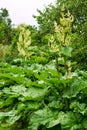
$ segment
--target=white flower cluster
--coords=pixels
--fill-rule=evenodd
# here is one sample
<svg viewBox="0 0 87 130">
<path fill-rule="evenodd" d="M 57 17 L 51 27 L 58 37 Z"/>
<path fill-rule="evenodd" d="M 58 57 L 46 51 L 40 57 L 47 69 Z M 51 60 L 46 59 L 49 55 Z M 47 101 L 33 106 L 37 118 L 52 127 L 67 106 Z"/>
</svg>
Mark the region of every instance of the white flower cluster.
<svg viewBox="0 0 87 130">
<path fill-rule="evenodd" d="M 31 44 L 31 38 L 29 29 L 27 29 L 27 26 L 23 24 L 23 25 L 20 26 L 19 29 L 20 30 L 18 42 L 17 43 L 19 55 L 20 55 L 26 58 L 29 57 L 29 53 L 28 49 L 29 51 L 29 47 Z"/>
</svg>

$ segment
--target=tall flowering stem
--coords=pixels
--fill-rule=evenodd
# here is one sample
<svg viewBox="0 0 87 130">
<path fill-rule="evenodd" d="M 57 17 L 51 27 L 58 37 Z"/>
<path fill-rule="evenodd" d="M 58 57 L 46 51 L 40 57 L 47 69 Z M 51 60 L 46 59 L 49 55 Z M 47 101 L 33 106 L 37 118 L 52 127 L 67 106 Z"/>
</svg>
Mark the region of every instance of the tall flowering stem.
<svg viewBox="0 0 87 130">
<path fill-rule="evenodd" d="M 68 13 L 64 13 L 65 11 L 63 7 L 61 13 L 60 23 L 58 25 L 56 21 L 54 21 L 55 33 L 53 36 L 50 37 L 52 37 L 51 48 L 55 51 L 56 55 L 56 67 L 58 72 L 59 70 L 58 71 L 59 66 L 58 68 L 59 63 L 58 62 L 58 58 L 61 58 L 62 62 L 62 63 L 64 66 L 66 71 L 65 74 L 67 78 L 71 78 L 72 77 L 71 74 L 71 65 L 69 60 L 68 62 L 68 58 L 71 56 L 72 48 L 70 46 L 71 40 L 72 30 L 71 26 L 74 19 L 72 15 L 71 15 L 69 11 L 66 12 Z M 51 41 L 51 38 L 50 39 Z"/>
<path fill-rule="evenodd" d="M 31 44 L 31 38 L 29 29 L 26 28 L 28 27 L 24 24 L 23 24 L 19 26 L 19 33 L 20 31 L 18 40 L 17 44 L 19 55 L 23 56 L 25 59 L 29 57 L 30 56 L 29 51 L 29 47 Z"/>
</svg>

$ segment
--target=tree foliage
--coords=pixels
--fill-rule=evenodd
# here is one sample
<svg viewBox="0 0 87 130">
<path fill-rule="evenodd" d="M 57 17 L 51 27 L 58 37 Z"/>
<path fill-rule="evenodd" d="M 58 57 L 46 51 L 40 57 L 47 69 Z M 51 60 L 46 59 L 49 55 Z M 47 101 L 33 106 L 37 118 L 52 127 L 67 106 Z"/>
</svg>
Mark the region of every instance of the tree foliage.
<svg viewBox="0 0 87 130">
<path fill-rule="evenodd" d="M 7 9 L 5 9 L 1 8 L 0 11 L 0 33 L 1 31 L 0 36 L 0 44 L 6 45 L 11 44 L 11 42 L 13 35 L 12 27 L 11 22 L 11 18 L 10 20 L 9 15 Z"/>
<path fill-rule="evenodd" d="M 81 1 L 77 0 L 56 0 L 55 5 L 50 4 L 49 6 L 45 7 L 45 9 L 43 11 L 37 10 L 39 14 L 38 16 L 34 16 L 34 19 L 35 17 L 37 21 L 39 25 L 39 26 L 41 41 L 42 42 L 45 44 L 48 42 L 46 41 L 47 35 L 55 33 L 54 32 L 54 21 L 59 22 L 60 14 L 61 10 L 60 12 L 62 6 L 64 5 L 65 9 L 65 13 L 68 9 L 70 11 L 74 18 L 74 20 L 72 26 L 72 31 L 73 35 L 75 32 L 74 38 L 73 36 L 72 46 L 74 50 L 73 53 L 72 60 L 76 60 L 78 64 L 81 67 L 82 64 L 84 64 L 83 67 L 84 65 L 83 69 L 86 69 L 86 64 L 85 64 L 87 61 L 87 53 L 86 48 L 87 50 L 87 45 L 86 40 L 87 42 L 87 35 L 86 37 L 87 33 L 87 0 L 79 0 Z M 82 60 L 82 63 L 81 62 Z"/>
</svg>

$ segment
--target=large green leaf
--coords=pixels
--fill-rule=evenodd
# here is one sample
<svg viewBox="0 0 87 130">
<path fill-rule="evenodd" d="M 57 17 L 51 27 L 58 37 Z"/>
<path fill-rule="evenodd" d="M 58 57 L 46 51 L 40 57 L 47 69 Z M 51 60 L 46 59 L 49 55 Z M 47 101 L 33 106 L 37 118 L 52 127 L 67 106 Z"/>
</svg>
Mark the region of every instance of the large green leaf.
<svg viewBox="0 0 87 130">
<path fill-rule="evenodd" d="M 78 78 L 78 77 L 75 79 L 74 80 L 70 85 L 71 86 L 69 86 L 65 89 L 64 89 L 63 93 L 63 97 L 66 98 L 76 97 L 76 96 L 79 92 L 83 92 L 83 90 L 86 94 L 87 92 L 87 80 L 86 80 L 82 78 Z"/>
<path fill-rule="evenodd" d="M 53 108 L 58 110 L 62 110 L 63 106 L 64 106 L 62 102 L 60 101 L 53 101 L 47 105 L 51 108 Z"/>
<path fill-rule="evenodd" d="M 48 92 L 48 87 L 46 88 L 39 88 L 35 87 L 31 87 L 29 88 L 25 91 L 21 92 L 20 95 L 19 100 L 24 101 L 28 100 L 32 100 L 37 101 L 38 100 L 42 100 L 44 97 L 49 91 Z"/>
<path fill-rule="evenodd" d="M 75 118 L 74 113 L 70 112 L 65 113 L 61 111 L 60 111 L 58 115 L 57 114 L 56 118 L 53 119 L 55 120 L 51 120 L 47 125 L 47 129 L 48 128 L 52 127 L 58 124 L 61 124 L 62 129 L 67 129 L 68 130 L 73 127 L 76 123 L 76 116 Z"/>
<path fill-rule="evenodd" d="M 39 110 L 33 113 L 30 120 L 28 128 L 28 130 L 37 130 L 40 125 L 45 125 L 55 118 L 58 112 L 53 111 L 55 112 L 51 111 L 49 108 L 46 108 Z"/>
<path fill-rule="evenodd" d="M 59 46 L 59 47 L 61 54 L 63 54 L 65 56 L 71 57 L 72 48 L 69 46 Z"/>
<path fill-rule="evenodd" d="M 79 113 L 83 114 L 81 115 L 87 114 L 87 107 L 85 103 L 80 103 L 75 101 L 71 103 L 70 108 L 75 110 L 74 111 L 74 112 Z"/>
<path fill-rule="evenodd" d="M 0 112 L 0 122 L 2 120 L 3 122 L 3 119 L 6 123 L 2 123 L 5 125 L 7 122 L 7 124 L 11 124 L 10 125 L 15 123 L 21 116 L 20 113 L 19 115 L 17 110 L 10 110 L 12 111 L 4 112 Z"/>
<path fill-rule="evenodd" d="M 24 102 L 23 103 L 21 102 L 18 103 L 17 110 L 20 111 L 25 111 L 28 110 L 26 111 L 32 110 L 36 110 L 41 106 L 41 102 L 28 101 Z"/>
</svg>

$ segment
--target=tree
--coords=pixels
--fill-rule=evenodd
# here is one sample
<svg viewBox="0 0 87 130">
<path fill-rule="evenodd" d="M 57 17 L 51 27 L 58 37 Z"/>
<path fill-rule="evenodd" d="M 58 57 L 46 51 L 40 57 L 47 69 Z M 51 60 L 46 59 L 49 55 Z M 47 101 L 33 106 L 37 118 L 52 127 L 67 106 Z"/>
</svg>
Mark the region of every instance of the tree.
<svg viewBox="0 0 87 130">
<path fill-rule="evenodd" d="M 11 18 L 10 20 L 9 15 L 7 9 L 5 9 L 1 8 L 0 11 L 0 33 L 1 31 L 0 36 L 0 44 L 6 45 L 10 44 L 13 36 L 13 32 L 11 22 Z"/>
</svg>

